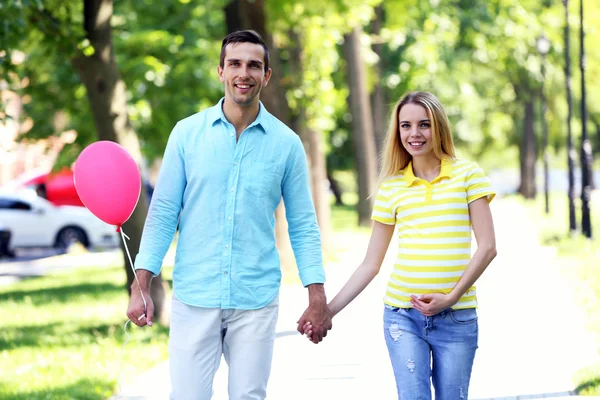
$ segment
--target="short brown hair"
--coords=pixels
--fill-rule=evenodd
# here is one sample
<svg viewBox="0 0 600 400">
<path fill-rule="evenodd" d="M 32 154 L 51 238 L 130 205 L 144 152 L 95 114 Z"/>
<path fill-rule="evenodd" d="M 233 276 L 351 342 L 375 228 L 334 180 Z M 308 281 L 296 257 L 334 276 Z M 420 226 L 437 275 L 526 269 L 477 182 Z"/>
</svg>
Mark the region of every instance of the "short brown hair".
<svg viewBox="0 0 600 400">
<path fill-rule="evenodd" d="M 261 45 L 264 49 L 264 71 L 267 72 L 269 68 L 270 60 L 268 47 L 263 39 L 260 34 L 253 30 L 243 30 L 239 31 L 236 31 L 229 34 L 223 39 L 220 56 L 220 65 L 222 69 L 224 66 L 224 62 L 225 58 L 226 48 L 228 44 L 237 43 L 252 43 Z"/>
</svg>

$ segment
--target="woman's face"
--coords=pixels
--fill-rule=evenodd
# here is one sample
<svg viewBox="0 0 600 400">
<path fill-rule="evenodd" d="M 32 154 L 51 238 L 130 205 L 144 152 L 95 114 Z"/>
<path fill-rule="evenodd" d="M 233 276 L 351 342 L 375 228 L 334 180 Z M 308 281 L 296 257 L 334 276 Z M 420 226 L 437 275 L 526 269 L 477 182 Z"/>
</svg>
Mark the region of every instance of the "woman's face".
<svg viewBox="0 0 600 400">
<path fill-rule="evenodd" d="M 399 124 L 400 138 L 403 146 L 412 157 L 421 157 L 427 155 L 433 151 L 431 123 L 430 119 L 425 108 L 420 105 L 414 104 L 406 104 L 401 109 L 399 113 Z"/>
</svg>

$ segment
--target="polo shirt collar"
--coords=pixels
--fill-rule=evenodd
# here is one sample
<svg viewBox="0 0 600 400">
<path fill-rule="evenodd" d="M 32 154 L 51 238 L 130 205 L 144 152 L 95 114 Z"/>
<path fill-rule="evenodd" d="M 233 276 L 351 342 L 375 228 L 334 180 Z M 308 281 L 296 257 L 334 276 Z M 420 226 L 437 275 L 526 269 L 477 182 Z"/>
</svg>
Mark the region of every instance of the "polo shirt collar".
<svg viewBox="0 0 600 400">
<path fill-rule="evenodd" d="M 450 178 L 452 177 L 453 167 L 452 169 L 453 160 L 448 157 L 442 159 L 441 164 L 440 172 L 436 178 L 432 182 L 439 180 L 445 177 Z M 412 163 L 412 159 L 404 170 L 404 179 L 407 187 L 412 185 L 418 178 L 414 174 Z"/>
</svg>

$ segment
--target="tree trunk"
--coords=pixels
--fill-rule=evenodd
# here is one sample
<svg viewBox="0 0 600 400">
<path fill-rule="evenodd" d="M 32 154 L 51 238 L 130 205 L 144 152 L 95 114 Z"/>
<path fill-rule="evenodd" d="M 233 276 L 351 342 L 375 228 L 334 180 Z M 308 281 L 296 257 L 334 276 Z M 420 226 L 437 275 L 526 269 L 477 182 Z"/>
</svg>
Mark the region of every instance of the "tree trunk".
<svg viewBox="0 0 600 400">
<path fill-rule="evenodd" d="M 388 122 L 388 104 L 382 80 L 385 69 L 383 61 L 383 48 L 384 44 L 379 36 L 383 25 L 385 16 L 384 12 L 383 3 L 375 7 L 375 18 L 371 23 L 373 37 L 375 42 L 372 45 L 372 49 L 378 57 L 378 60 L 374 67 L 375 69 L 376 82 L 371 97 L 373 125 L 376 151 L 377 155 L 381 155 Z M 381 167 L 378 162 L 378 169 Z"/>
<path fill-rule="evenodd" d="M 226 4 L 224 10 L 228 33 L 240 30 L 251 29 L 257 31 L 263 38 L 269 48 L 272 73 L 269 84 L 262 89 L 260 99 L 268 111 L 285 124 L 290 126 L 290 111 L 285 94 L 285 89 L 282 83 L 282 72 L 279 51 L 274 45 L 272 38 L 267 29 L 264 4 L 264 0 L 232 0 Z M 276 210 L 275 215 L 276 219 L 275 230 L 276 243 L 280 256 L 282 268 L 290 268 L 295 262 L 288 233 L 288 226 L 285 216 L 285 208 L 282 200 Z"/>
<path fill-rule="evenodd" d="M 94 54 L 87 56 L 82 54 L 74 58 L 72 62 L 86 88 L 88 98 L 92 112 L 97 133 L 98 139 L 114 141 L 122 145 L 132 156 L 140 167 L 142 160 L 141 150 L 138 138 L 131 126 L 127 112 L 126 87 L 120 76 L 115 59 L 112 39 L 111 18 L 113 11 L 113 0 L 84 0 L 84 27 L 87 33 L 87 37 L 94 48 Z M 143 185 L 137 206 L 132 216 L 123 226 L 123 231 L 132 239 L 127 243 L 133 262 L 138 252 L 143 228 L 148 207 L 147 196 Z M 168 316 L 165 310 L 166 287 L 160 275 L 153 280 L 151 288 L 151 295 L 155 305 L 155 319 L 163 323 L 168 323 Z M 127 291 L 135 278 L 127 256 L 122 244 L 127 281 Z"/>
<path fill-rule="evenodd" d="M 355 28 L 352 32 L 344 36 L 344 54 L 346 59 L 348 84 L 350 91 L 349 99 L 352 118 L 352 130 L 358 180 L 358 191 L 359 197 L 358 202 L 359 226 L 371 226 L 370 218 L 373 204 L 373 199 L 372 195 L 375 188 L 376 174 L 376 156 L 371 107 L 366 85 L 365 69 L 360 50 L 360 36 L 361 32 L 359 28 Z"/>
<path fill-rule="evenodd" d="M 564 10 L 565 14 L 564 37 L 565 42 L 564 51 L 565 63 L 564 61 L 567 102 L 567 153 L 568 175 L 568 189 L 567 193 L 568 197 L 569 221 L 569 233 L 572 235 L 576 233 L 577 225 L 575 207 L 575 161 L 576 153 L 574 149 L 571 120 L 572 122 L 573 112 L 571 81 L 570 40 L 569 9 L 568 0 L 563 0 Z"/>
<path fill-rule="evenodd" d="M 525 112 L 524 116 L 522 144 L 520 149 L 521 155 L 521 175 L 520 194 L 529 199 L 535 198 L 536 194 L 536 168 L 537 152 L 536 139 L 534 127 L 534 102 L 532 96 L 525 101 Z"/>
<path fill-rule="evenodd" d="M 224 8 L 228 34 L 238 30 L 252 29 L 259 33 L 268 46 L 270 54 L 270 66 L 272 70 L 272 75 L 269 84 L 262 90 L 260 98 L 266 109 L 286 125 L 290 126 L 290 111 L 285 94 L 285 89 L 282 82 L 283 74 L 281 67 L 280 55 L 279 50 L 274 44 L 272 37 L 267 28 L 265 11 L 264 0 L 231 0 Z"/>
<path fill-rule="evenodd" d="M 321 145 L 321 134 L 313 129 L 308 128 L 306 110 L 303 102 L 299 102 L 299 105 L 294 116 L 291 121 L 291 126 L 294 131 L 299 134 L 303 142 L 307 155 L 310 174 L 312 195 L 322 239 L 323 250 L 326 252 L 330 249 L 331 229 L 331 211 L 329 201 L 329 191 L 326 164 L 326 157 Z M 289 34 L 294 47 L 290 49 L 290 72 L 293 82 L 302 83 L 303 67 L 302 38 L 293 30 L 290 30 Z"/>
<path fill-rule="evenodd" d="M 335 198 L 336 203 L 335 204 L 339 206 L 343 206 L 344 205 L 342 196 L 343 194 L 339 184 L 329 171 L 327 173 L 327 180 L 328 178 L 330 188 Z"/>
</svg>

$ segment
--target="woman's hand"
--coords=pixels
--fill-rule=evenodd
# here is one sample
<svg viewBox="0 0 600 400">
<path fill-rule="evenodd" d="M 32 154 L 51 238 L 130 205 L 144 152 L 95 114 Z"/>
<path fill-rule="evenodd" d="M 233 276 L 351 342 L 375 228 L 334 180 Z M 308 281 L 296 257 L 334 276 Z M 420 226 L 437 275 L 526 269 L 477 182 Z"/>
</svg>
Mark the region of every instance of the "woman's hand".
<svg viewBox="0 0 600 400">
<path fill-rule="evenodd" d="M 414 308 L 421 312 L 425 316 L 433 316 L 450 307 L 457 302 L 449 295 L 441 293 L 432 293 L 430 294 L 425 294 L 418 296 L 412 295 L 410 300 Z"/>
</svg>

